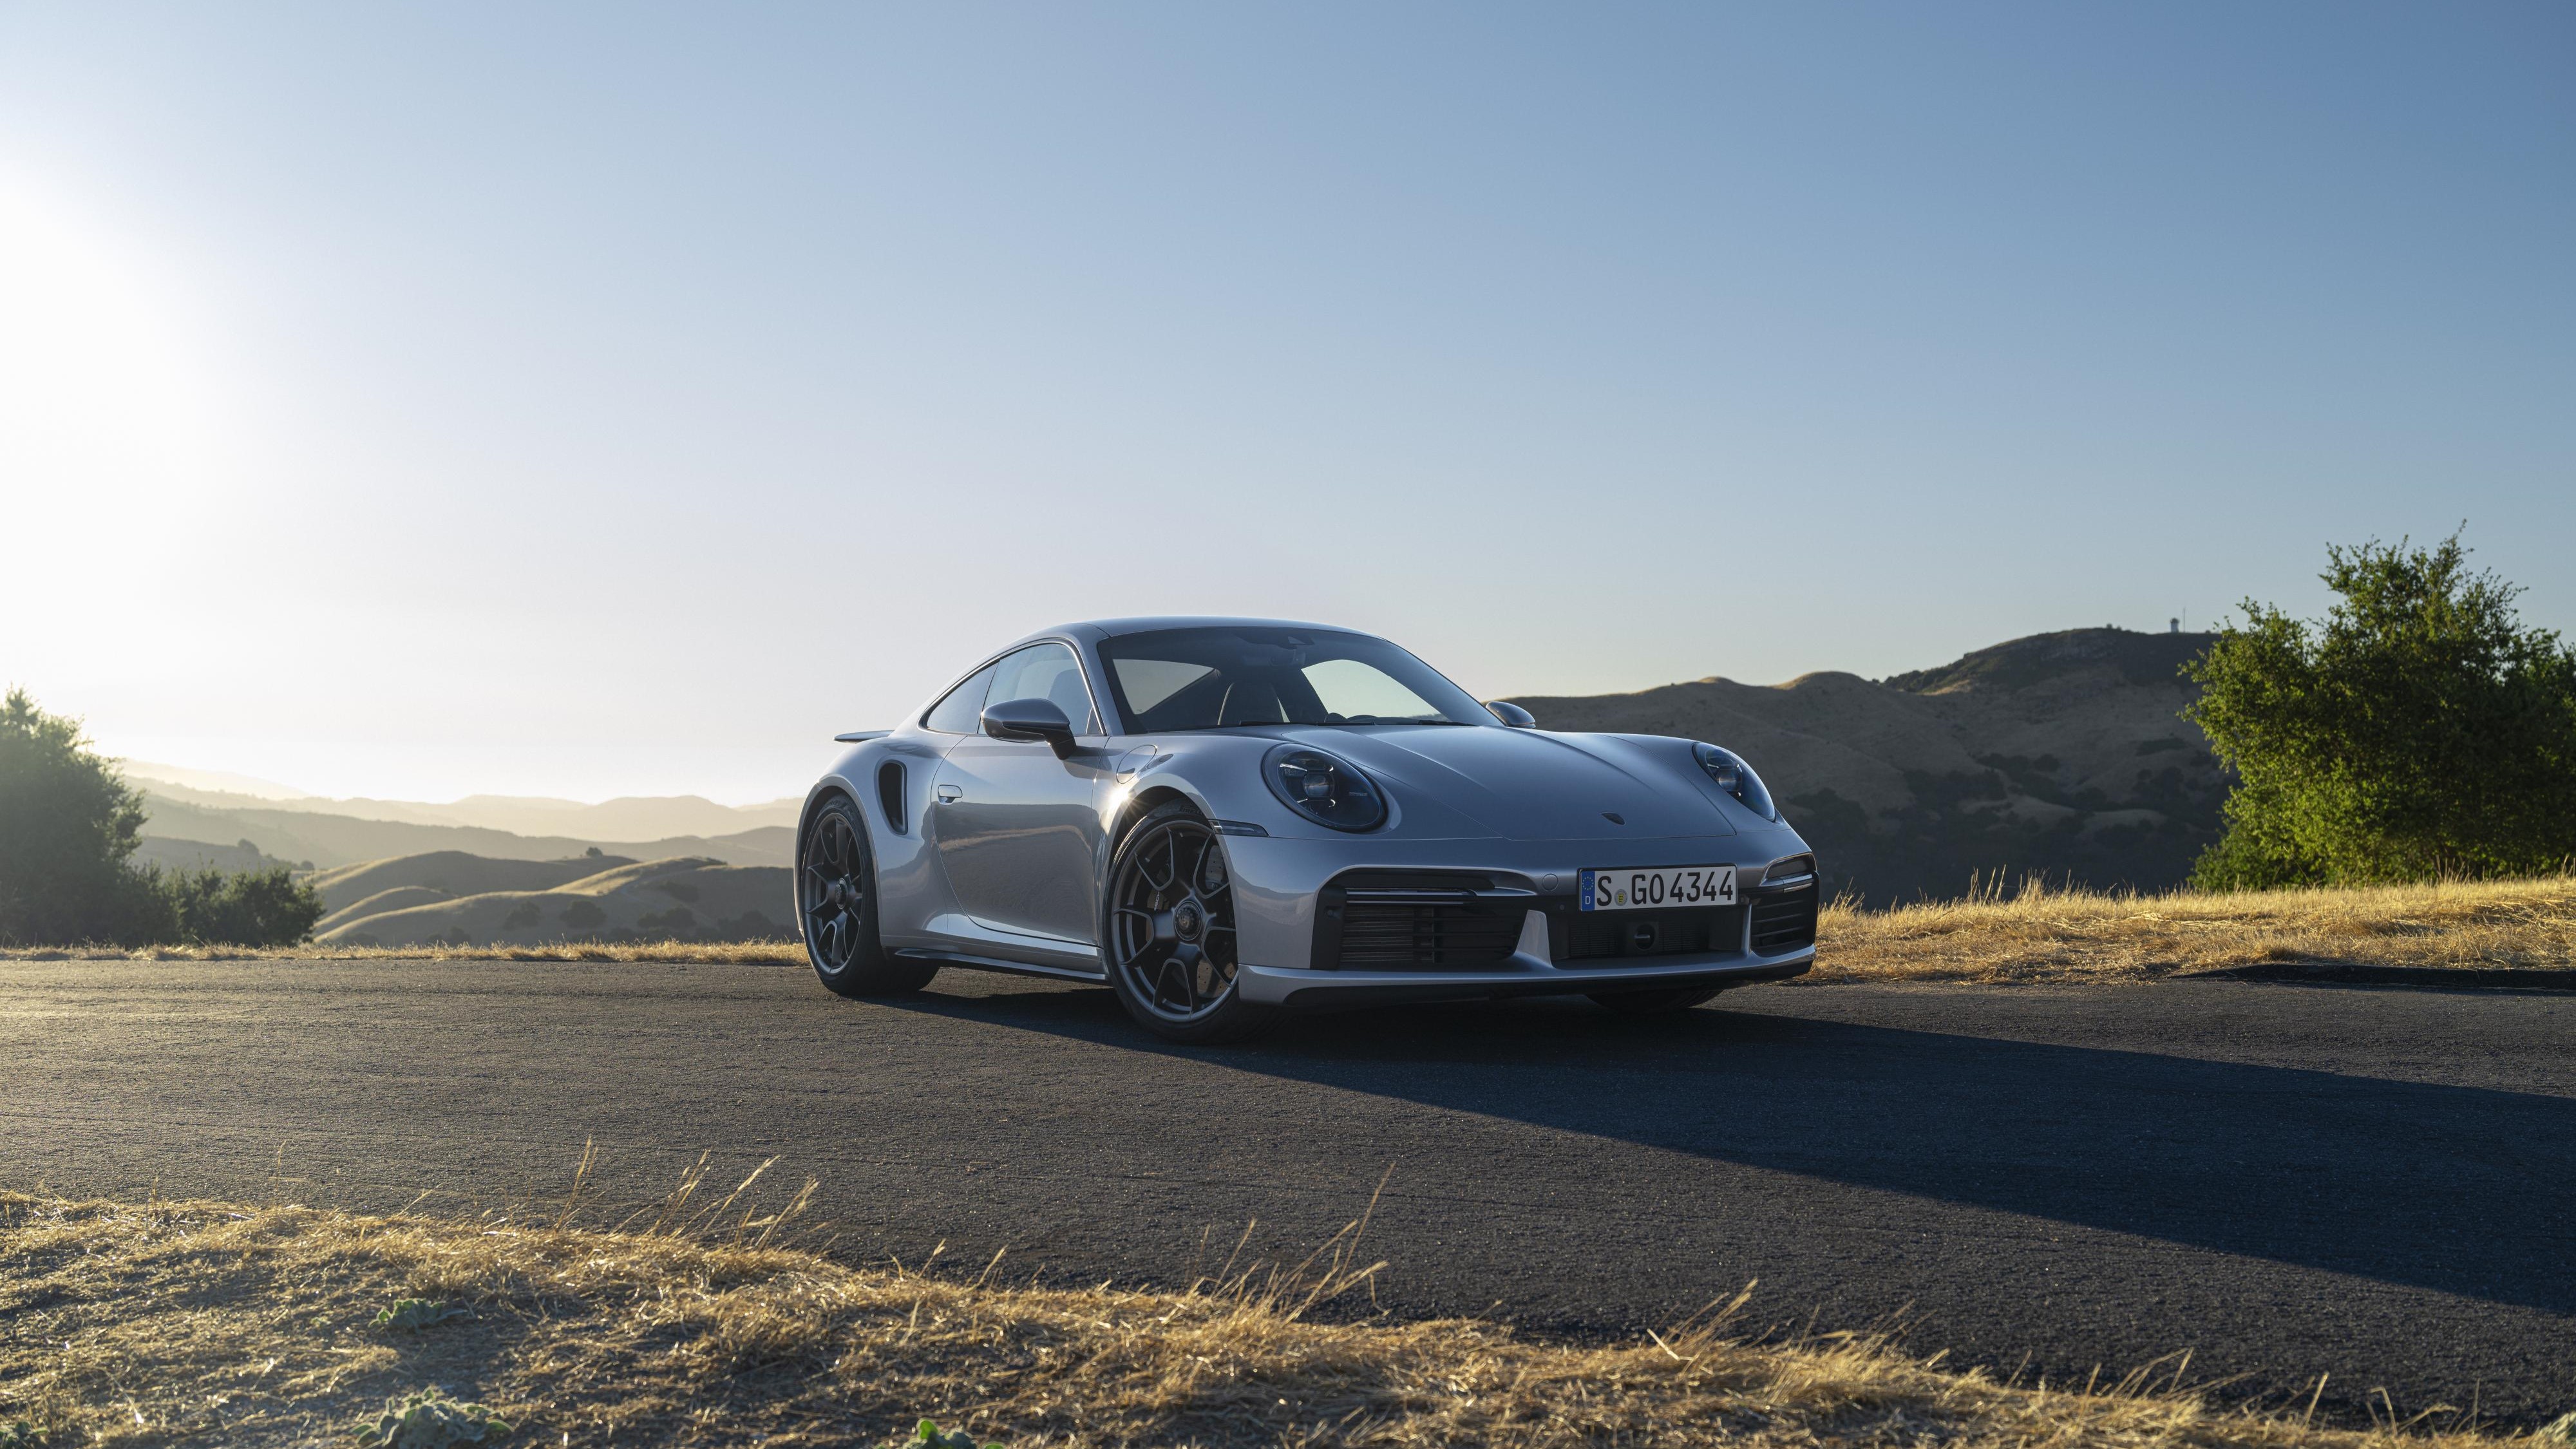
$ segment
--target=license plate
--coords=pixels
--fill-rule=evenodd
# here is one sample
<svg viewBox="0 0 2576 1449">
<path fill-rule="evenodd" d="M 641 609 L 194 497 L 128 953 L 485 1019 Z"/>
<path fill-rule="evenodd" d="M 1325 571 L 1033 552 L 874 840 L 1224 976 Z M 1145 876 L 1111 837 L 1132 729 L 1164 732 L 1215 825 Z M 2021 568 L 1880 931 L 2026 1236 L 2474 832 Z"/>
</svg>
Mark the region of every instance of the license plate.
<svg viewBox="0 0 2576 1449">
<path fill-rule="evenodd" d="M 1650 869 L 1583 869 L 1579 874 L 1579 909 L 1585 912 L 1659 907 L 1722 906 L 1737 904 L 1736 869 L 1731 865 Z"/>
</svg>

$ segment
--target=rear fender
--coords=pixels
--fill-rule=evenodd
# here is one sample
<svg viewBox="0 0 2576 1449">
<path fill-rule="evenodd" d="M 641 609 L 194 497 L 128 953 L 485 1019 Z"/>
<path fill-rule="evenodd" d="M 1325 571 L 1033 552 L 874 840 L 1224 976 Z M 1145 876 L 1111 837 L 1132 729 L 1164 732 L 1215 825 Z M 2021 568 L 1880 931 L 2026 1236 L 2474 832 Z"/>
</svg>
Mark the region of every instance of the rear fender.
<svg viewBox="0 0 2576 1449">
<path fill-rule="evenodd" d="M 928 808 L 932 779 L 949 737 L 900 733 L 859 743 L 842 755 L 809 792 L 796 834 L 797 865 L 801 868 L 806 837 L 824 801 L 837 795 L 850 798 L 865 829 L 874 870 L 880 937 L 888 948 L 928 943 L 927 921 L 954 908 L 932 835 L 936 825 Z"/>
</svg>

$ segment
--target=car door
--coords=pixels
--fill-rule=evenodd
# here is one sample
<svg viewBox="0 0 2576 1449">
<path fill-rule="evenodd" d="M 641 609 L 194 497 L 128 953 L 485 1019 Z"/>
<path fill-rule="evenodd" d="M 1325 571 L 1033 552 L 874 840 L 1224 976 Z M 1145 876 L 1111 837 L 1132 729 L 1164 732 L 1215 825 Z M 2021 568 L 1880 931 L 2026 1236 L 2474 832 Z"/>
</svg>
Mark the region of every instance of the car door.
<svg viewBox="0 0 2576 1449">
<path fill-rule="evenodd" d="M 1016 651 L 995 664 L 985 704 L 1032 698 L 1046 699 L 1062 708 L 1082 740 L 1070 758 L 1059 758 L 1045 741 L 1001 741 L 977 732 L 950 748 L 934 783 L 935 838 L 949 886 L 970 920 L 987 929 L 1090 945 L 1096 942 L 1098 905 L 1093 871 L 1101 843 L 1100 799 L 1112 779 L 1099 720 L 1077 656 L 1062 643 L 1044 643 Z"/>
<path fill-rule="evenodd" d="M 942 759 L 957 743 L 979 732 L 978 719 L 993 676 L 989 665 L 957 684 L 919 719 L 920 730 L 899 737 L 880 768 L 896 773 L 856 782 L 871 798 L 861 811 L 891 834 L 875 839 L 880 935 L 890 948 L 948 945 L 942 921 L 956 919 L 959 908 L 937 851 L 939 821 L 932 791 Z"/>
</svg>

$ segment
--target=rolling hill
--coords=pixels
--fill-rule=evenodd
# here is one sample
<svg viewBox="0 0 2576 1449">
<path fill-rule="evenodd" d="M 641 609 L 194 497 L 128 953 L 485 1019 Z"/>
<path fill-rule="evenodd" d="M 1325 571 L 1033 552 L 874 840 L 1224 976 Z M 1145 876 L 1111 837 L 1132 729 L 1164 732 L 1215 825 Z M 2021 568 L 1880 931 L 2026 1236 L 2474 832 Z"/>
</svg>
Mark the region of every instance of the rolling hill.
<svg viewBox="0 0 2576 1449">
<path fill-rule="evenodd" d="M 596 857 L 554 861 L 489 860 L 451 851 L 366 862 L 313 877 L 333 911 L 317 927 L 316 940 L 325 944 L 390 947 L 535 944 L 571 940 L 667 940 L 724 941 L 778 938 L 795 934 L 789 870 L 779 867 L 731 865 L 704 857 L 639 861 Z"/>
<path fill-rule="evenodd" d="M 546 861 L 486 858 L 459 851 L 438 851 L 373 861 L 316 872 L 308 881 L 320 894 L 326 907 L 335 912 L 397 890 L 425 891 L 441 899 L 507 891 L 542 891 L 637 863 L 629 858 L 600 853 Z"/>
<path fill-rule="evenodd" d="M 209 869 L 235 873 L 296 866 L 296 862 L 268 855 L 246 839 L 231 845 L 165 836 L 147 835 L 142 838 L 132 859 L 135 865 L 171 872 Z"/>
<path fill-rule="evenodd" d="M 1826 671 L 1768 687 L 1712 678 L 1619 696 L 1516 698 L 1547 728 L 1683 735 L 1725 744 L 1751 760 L 1798 829 L 1816 846 L 1830 889 L 1850 889 L 1871 903 L 1962 894 L 1972 876 L 2037 872 L 2097 887 L 2164 888 L 2185 880 L 2195 856 L 2218 834 L 2218 808 L 2229 784 L 2197 728 L 2177 715 L 2195 693 L 2177 671 L 2215 636 L 2101 628 L 2032 636 L 1973 652 L 1950 664 L 1877 681 Z"/>
</svg>

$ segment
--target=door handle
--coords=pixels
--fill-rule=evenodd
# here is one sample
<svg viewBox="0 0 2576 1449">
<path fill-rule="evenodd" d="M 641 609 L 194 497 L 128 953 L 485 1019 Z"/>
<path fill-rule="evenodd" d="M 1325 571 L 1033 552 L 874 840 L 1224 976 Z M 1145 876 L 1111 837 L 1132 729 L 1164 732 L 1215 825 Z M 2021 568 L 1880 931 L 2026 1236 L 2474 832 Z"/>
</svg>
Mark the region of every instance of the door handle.
<svg viewBox="0 0 2576 1449">
<path fill-rule="evenodd" d="M 936 788 L 937 797 L 941 803 L 952 803 L 962 798 L 962 789 L 956 785 L 942 784 Z"/>
</svg>

